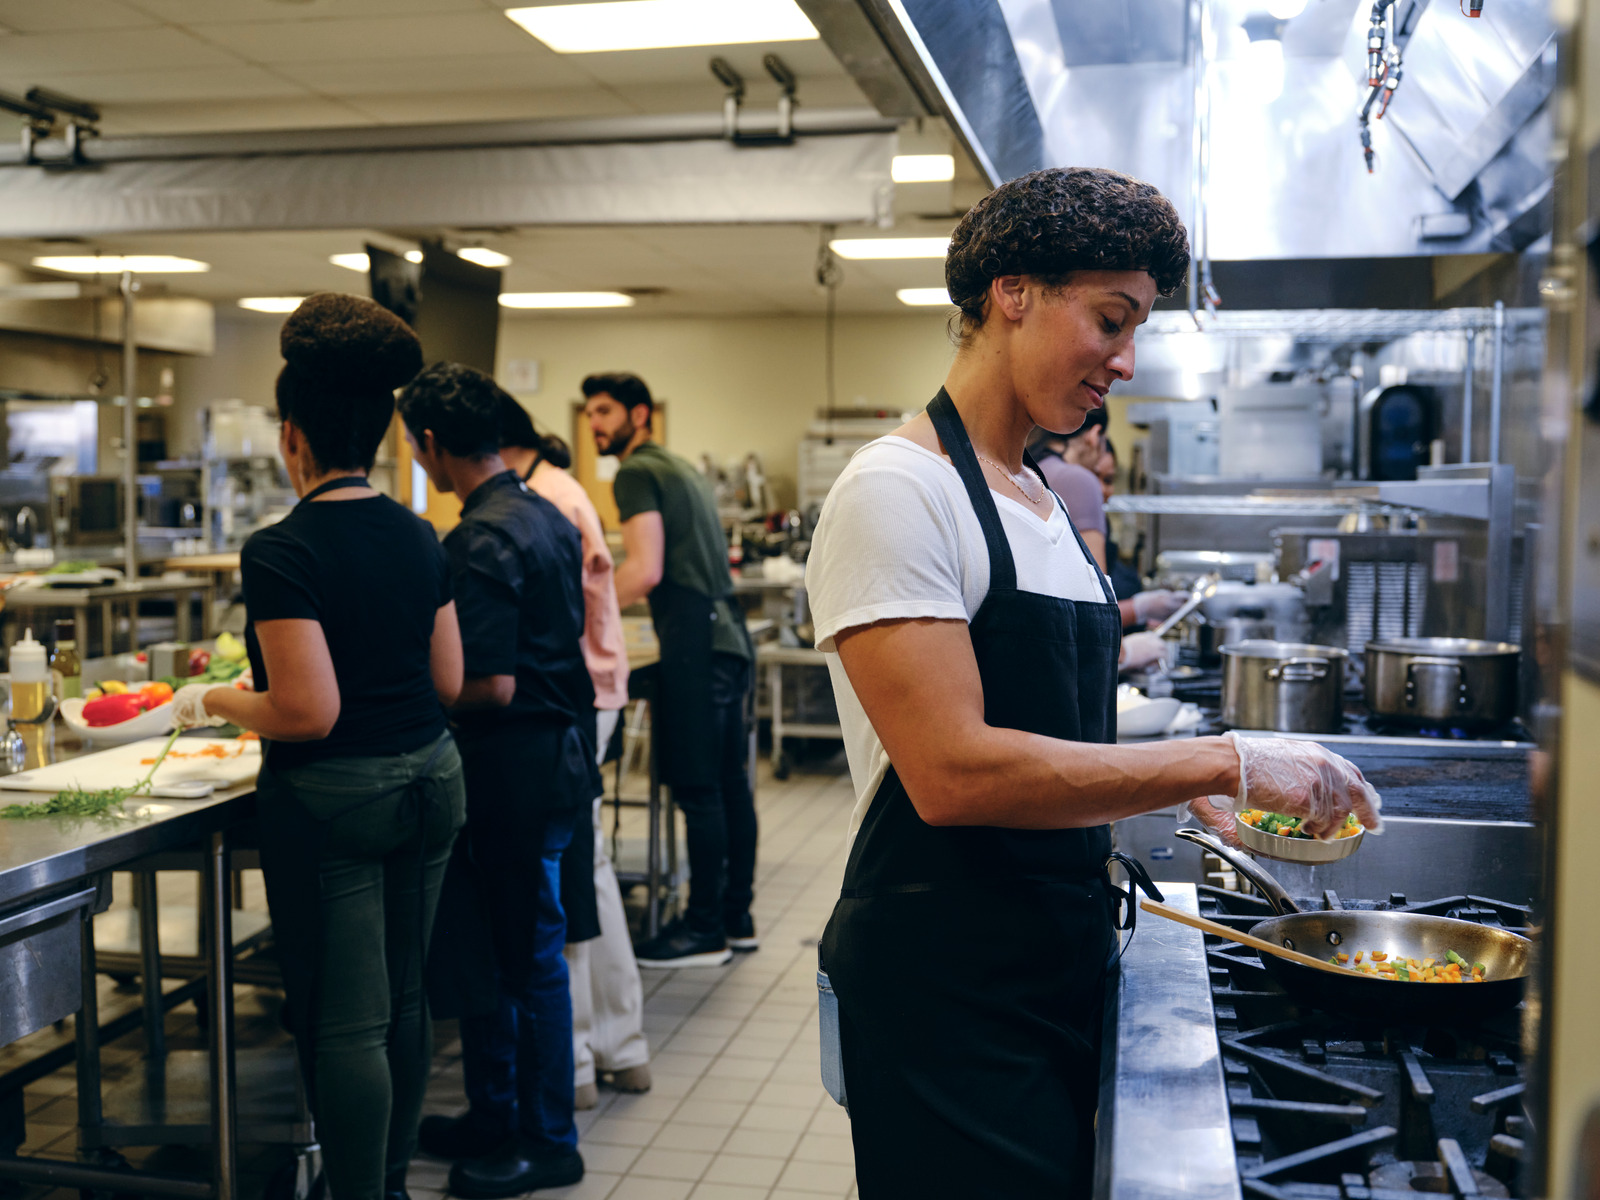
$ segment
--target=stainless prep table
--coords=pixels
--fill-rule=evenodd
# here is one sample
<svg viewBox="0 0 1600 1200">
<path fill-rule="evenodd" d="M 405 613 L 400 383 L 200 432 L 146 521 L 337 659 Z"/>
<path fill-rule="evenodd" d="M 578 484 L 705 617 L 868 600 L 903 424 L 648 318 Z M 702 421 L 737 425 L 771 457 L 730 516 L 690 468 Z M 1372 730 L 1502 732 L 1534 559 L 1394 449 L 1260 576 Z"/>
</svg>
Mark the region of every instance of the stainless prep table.
<svg viewBox="0 0 1600 1200">
<path fill-rule="evenodd" d="M 157 854 L 200 847 L 202 864 L 201 904 L 207 979 L 212 1175 L 211 1181 L 101 1166 L 18 1157 L 0 1157 L 0 1179 L 128 1194 L 174 1196 L 187 1200 L 237 1200 L 237 1119 L 232 1032 L 232 950 L 229 833 L 254 815 L 254 785 L 247 783 L 199 800 L 146 799 L 128 803 L 120 814 L 91 818 L 48 817 L 30 820 L 0 820 L 0 982 L 0 1042 L 9 1042 L 75 1013 L 78 1123 L 85 1148 L 94 1148 L 103 1119 L 99 1063 L 99 1030 L 93 916 L 110 901 L 110 873 Z M 157 1003 L 143 1013 L 147 1029 L 161 1021 L 165 1005 Z"/>
<path fill-rule="evenodd" d="M 69 611 L 73 614 L 78 652 L 83 657 L 89 657 L 89 611 L 99 613 L 101 657 L 115 654 L 115 611 L 125 605 L 129 618 L 129 650 L 138 650 L 138 608 L 141 600 L 171 598 L 175 607 L 175 638 L 183 642 L 211 637 L 214 585 L 209 578 L 189 576 L 182 578 L 143 579 L 87 588 L 45 587 L 11 588 L 5 595 L 2 619 L 15 618 L 25 623 L 34 623 L 22 610 Z M 190 609 L 196 595 L 201 601 L 201 627 L 196 637 Z"/>
</svg>

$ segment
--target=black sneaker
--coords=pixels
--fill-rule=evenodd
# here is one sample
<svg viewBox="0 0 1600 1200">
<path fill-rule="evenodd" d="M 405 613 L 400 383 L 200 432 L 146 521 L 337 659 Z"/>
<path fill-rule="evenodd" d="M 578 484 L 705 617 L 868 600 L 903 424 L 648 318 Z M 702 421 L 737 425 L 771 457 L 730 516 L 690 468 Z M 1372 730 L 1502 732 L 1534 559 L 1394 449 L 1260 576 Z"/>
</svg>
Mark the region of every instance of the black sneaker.
<svg viewBox="0 0 1600 1200">
<path fill-rule="evenodd" d="M 670 923 L 655 937 L 635 946 L 636 961 L 640 967 L 664 969 L 720 966 L 731 960 L 732 953 L 723 934 L 696 934 L 681 920 Z"/>
<path fill-rule="evenodd" d="M 730 949 L 736 952 L 750 952 L 759 949 L 760 941 L 756 934 L 753 919 L 750 913 L 746 912 L 737 918 L 725 918 L 725 930 L 727 943 Z"/>
<path fill-rule="evenodd" d="M 512 1141 L 496 1154 L 483 1158 L 458 1162 L 451 1169 L 448 1182 L 449 1193 L 464 1200 L 504 1200 L 541 1189 L 570 1186 L 581 1181 L 584 1174 L 584 1162 L 576 1149 L 530 1149 L 518 1141 Z"/>
</svg>

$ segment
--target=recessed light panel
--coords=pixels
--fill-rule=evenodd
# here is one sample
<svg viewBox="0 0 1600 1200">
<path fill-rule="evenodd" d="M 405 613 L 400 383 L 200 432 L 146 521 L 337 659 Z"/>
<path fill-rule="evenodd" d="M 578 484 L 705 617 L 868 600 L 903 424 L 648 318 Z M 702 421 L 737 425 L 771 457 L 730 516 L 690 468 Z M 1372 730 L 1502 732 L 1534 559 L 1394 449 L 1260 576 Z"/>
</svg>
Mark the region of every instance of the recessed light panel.
<svg viewBox="0 0 1600 1200">
<path fill-rule="evenodd" d="M 953 306 L 946 287 L 927 287 L 925 288 L 906 288 L 897 290 L 896 295 L 900 302 L 909 306 Z"/>
<path fill-rule="evenodd" d="M 597 291 L 593 292 L 528 292 L 502 293 L 499 297 L 499 302 L 503 307 L 518 309 L 563 309 L 632 307 L 635 302 L 634 297 L 618 292 Z"/>
<path fill-rule="evenodd" d="M 367 272 L 370 267 L 369 256 L 363 252 L 336 254 L 329 256 L 329 261 L 334 265 L 354 271 Z M 423 256 L 421 250 L 411 250 L 405 252 L 403 256 L 408 262 L 418 263 L 422 261 Z"/>
<path fill-rule="evenodd" d="M 211 268 L 209 263 L 182 257 L 167 255 L 65 255 L 61 256 L 39 256 L 32 259 L 32 265 L 39 268 L 78 274 L 119 274 L 124 271 L 142 274 L 164 274 L 208 272 Z"/>
<path fill-rule="evenodd" d="M 945 154 L 929 154 L 925 155 L 898 155 L 893 157 L 891 164 L 891 177 L 894 183 L 944 182 L 954 179 L 955 165 L 953 156 Z"/>
<path fill-rule="evenodd" d="M 601 2 L 506 9 L 506 16 L 557 53 L 582 53 L 817 39 L 818 32 L 793 0 L 612 0 Z"/>
<path fill-rule="evenodd" d="M 238 307 L 257 312 L 279 314 L 292 312 L 299 307 L 305 297 L 299 296 L 270 296 L 266 297 L 251 297 L 243 298 L 238 301 Z"/>
<path fill-rule="evenodd" d="M 920 238 L 885 238 L 835 239 L 830 242 L 830 249 L 842 258 L 859 260 L 880 259 L 944 258 L 948 250 L 950 239 L 946 237 Z"/>
<path fill-rule="evenodd" d="M 512 261 L 510 257 L 502 253 L 483 247 L 465 247 L 456 251 L 457 256 L 467 261 L 489 268 L 502 268 L 510 265 Z"/>
</svg>

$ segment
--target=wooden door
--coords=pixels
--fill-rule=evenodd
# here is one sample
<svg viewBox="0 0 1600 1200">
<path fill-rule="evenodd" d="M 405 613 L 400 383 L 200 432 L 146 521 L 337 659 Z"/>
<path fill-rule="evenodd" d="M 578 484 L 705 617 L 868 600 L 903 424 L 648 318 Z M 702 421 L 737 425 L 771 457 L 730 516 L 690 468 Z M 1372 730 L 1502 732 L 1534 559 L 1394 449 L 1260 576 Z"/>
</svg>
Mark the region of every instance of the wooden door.
<svg viewBox="0 0 1600 1200">
<path fill-rule="evenodd" d="M 570 443 L 573 453 L 573 474 L 582 485 L 594 504 L 605 529 L 614 531 L 621 526 L 611 484 L 620 461 L 614 457 L 602 458 L 598 453 L 581 402 L 573 402 L 572 407 L 572 422 Z M 666 444 L 666 414 L 664 405 L 659 402 L 654 406 L 652 421 L 653 438 L 662 445 Z"/>
<path fill-rule="evenodd" d="M 398 414 L 394 419 L 390 435 L 393 439 L 395 468 L 395 498 L 429 522 L 441 535 L 459 524 L 461 501 L 453 494 L 442 493 L 429 481 L 424 482 L 426 501 L 421 507 L 413 503 L 413 476 L 426 480 L 425 472 L 413 472 L 414 460 Z"/>
</svg>

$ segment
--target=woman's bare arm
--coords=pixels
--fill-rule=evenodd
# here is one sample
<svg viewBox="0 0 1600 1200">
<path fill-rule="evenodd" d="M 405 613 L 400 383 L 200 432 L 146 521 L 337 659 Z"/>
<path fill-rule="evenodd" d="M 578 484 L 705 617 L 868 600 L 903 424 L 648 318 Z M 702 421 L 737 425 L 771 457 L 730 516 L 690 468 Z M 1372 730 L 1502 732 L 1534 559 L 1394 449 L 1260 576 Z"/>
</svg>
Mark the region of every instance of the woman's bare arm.
<svg viewBox="0 0 1600 1200">
<path fill-rule="evenodd" d="M 464 678 L 464 659 L 455 604 L 452 600 L 437 611 L 430 643 L 430 671 L 435 691 L 442 705 L 447 709 L 455 704 L 462 690 Z"/>
<path fill-rule="evenodd" d="M 341 711 L 340 692 L 321 623 L 311 619 L 275 619 L 254 624 L 270 689 L 255 693 L 223 685 L 210 689 L 204 696 L 207 711 L 273 741 L 310 741 L 328 737 Z"/>
<path fill-rule="evenodd" d="M 849 679 L 920 817 L 930 825 L 983 825 L 1027 829 L 1088 827 L 1209 795 L 1235 795 L 1239 785 L 1239 759 L 1232 745 L 1222 738 L 1198 738 L 1132 747 L 1068 742 L 986 724 L 982 685 L 966 622 L 922 619 L 878 623 L 837 635 L 836 646 Z"/>
</svg>

